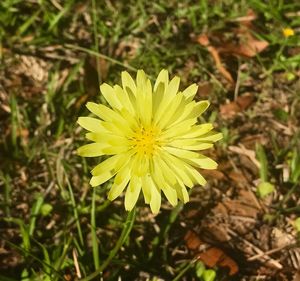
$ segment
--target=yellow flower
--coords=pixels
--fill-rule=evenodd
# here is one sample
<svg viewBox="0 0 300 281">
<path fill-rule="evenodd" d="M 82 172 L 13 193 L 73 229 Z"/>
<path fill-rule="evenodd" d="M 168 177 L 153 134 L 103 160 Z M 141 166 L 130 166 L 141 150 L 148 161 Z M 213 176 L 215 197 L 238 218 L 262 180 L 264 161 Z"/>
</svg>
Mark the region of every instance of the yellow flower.
<svg viewBox="0 0 300 281">
<path fill-rule="evenodd" d="M 193 84 L 180 93 L 179 88 L 180 79 L 176 76 L 169 82 L 169 75 L 165 69 L 160 72 L 153 88 L 144 71 L 138 70 L 135 82 L 127 72 L 122 72 L 122 86 L 116 85 L 112 87 L 105 83 L 100 86 L 100 90 L 110 107 L 90 102 L 86 105 L 89 110 L 100 119 L 89 117 L 79 117 L 78 124 L 90 132 L 86 134 L 86 138 L 93 142 L 78 148 L 78 155 L 88 157 L 108 156 L 106 160 L 97 165 L 92 171 L 91 185 L 96 186 L 100 185 L 114 177 L 114 181 L 108 194 L 109 200 L 115 200 L 126 188 L 125 199 L 125 210 L 131 210 L 135 205 L 142 190 L 146 205 L 149 204 L 153 213 L 158 213 L 161 203 L 161 190 L 174 207 L 177 203 L 178 199 L 185 203 L 190 199 L 186 187 L 192 188 L 195 184 L 204 185 L 206 182 L 197 169 L 215 169 L 218 163 L 196 151 L 212 148 L 214 142 L 222 138 L 222 134 L 214 131 L 211 123 L 197 124 L 198 118 L 209 106 L 209 101 L 194 102 L 193 99 L 197 91 L 197 85 Z"/>
<path fill-rule="evenodd" d="M 282 30 L 284 37 L 286 37 L 287 38 L 294 35 L 294 30 L 290 28 L 285 28 Z"/>
</svg>

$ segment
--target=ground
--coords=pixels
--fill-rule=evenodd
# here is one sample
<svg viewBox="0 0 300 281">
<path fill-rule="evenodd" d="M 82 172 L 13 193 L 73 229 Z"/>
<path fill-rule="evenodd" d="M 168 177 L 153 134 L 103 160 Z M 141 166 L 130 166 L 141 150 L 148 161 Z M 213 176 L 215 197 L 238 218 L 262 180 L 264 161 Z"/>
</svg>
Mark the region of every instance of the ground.
<svg viewBox="0 0 300 281">
<path fill-rule="evenodd" d="M 299 19 L 300 5 L 297 0 L 283 1 L 242 0 L 160 1 L 88 1 L 60 0 L 40 1 L 3 0 L 0 4 L 0 185 L 0 280 L 78 280 L 90 276 L 108 257 L 120 236 L 127 213 L 124 209 L 124 197 L 109 203 L 106 196 L 108 187 L 104 186 L 93 189 L 89 186 L 90 170 L 99 159 L 85 159 L 76 155 L 76 149 L 84 143 L 84 133 L 76 123 L 77 117 L 88 114 L 84 103 L 104 101 L 99 92 L 99 84 L 105 82 L 111 84 L 120 83 L 120 71 L 127 70 L 134 76 L 137 69 L 143 69 L 153 81 L 162 68 L 181 78 L 181 89 L 192 83 L 198 83 L 197 100 L 209 99 L 211 105 L 201 121 L 209 121 L 224 135 L 224 139 L 206 153 L 219 163 L 218 170 L 200 171 L 208 181 L 205 187 L 196 186 L 190 191 L 191 202 L 172 208 L 164 198 L 160 214 L 153 215 L 140 197 L 137 207 L 137 216 L 130 234 L 121 248 L 102 273 L 103 280 L 300 280 L 299 214 L 300 138 L 300 23 Z"/>
</svg>

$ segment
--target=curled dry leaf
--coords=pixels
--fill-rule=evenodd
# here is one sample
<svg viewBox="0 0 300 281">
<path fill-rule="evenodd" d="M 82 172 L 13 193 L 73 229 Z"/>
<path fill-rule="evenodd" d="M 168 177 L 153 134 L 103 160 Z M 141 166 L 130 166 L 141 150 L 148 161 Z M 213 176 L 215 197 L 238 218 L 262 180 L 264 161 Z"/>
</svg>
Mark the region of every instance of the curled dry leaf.
<svg viewBox="0 0 300 281">
<path fill-rule="evenodd" d="M 196 233 L 192 231 L 188 231 L 185 236 L 184 239 L 188 248 L 193 251 L 198 251 L 197 255 L 196 253 L 198 259 L 202 261 L 207 267 L 213 267 L 217 266 L 221 267 L 225 267 L 229 269 L 229 275 L 235 275 L 238 271 L 239 269 L 237 263 L 222 250 L 216 247 L 213 247 L 206 243 L 202 241 Z M 199 252 L 199 248 L 199 247 L 202 246 L 206 250 Z"/>
<path fill-rule="evenodd" d="M 221 74 L 222 74 L 225 79 L 233 85 L 235 83 L 231 75 L 228 71 L 222 64 L 218 49 L 211 45 L 210 46 L 210 42 L 208 36 L 204 34 L 201 34 L 197 39 L 198 43 L 201 45 L 206 47 L 208 51 L 211 55 L 215 62 L 216 66 L 216 67 Z"/>
</svg>

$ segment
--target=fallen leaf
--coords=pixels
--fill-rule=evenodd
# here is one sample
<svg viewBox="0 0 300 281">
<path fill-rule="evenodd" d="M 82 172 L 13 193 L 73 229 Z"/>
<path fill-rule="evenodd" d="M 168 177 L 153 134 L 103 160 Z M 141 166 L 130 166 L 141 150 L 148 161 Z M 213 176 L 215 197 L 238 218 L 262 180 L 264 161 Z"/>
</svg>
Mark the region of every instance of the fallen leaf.
<svg viewBox="0 0 300 281">
<path fill-rule="evenodd" d="M 248 93 L 245 94 L 240 96 L 236 98 L 237 99 L 229 103 L 221 105 L 220 108 L 220 112 L 223 118 L 226 119 L 230 119 L 237 115 L 239 113 L 247 109 L 252 104 L 254 100 L 254 96 L 252 94 Z"/>
<path fill-rule="evenodd" d="M 212 83 L 208 82 L 203 82 L 205 83 L 198 84 L 198 88 L 197 95 L 198 96 L 203 99 L 203 98 L 207 98 L 210 97 L 213 92 L 214 88 Z"/>
<path fill-rule="evenodd" d="M 233 102 L 228 103 L 226 104 L 220 105 L 220 112 L 221 116 L 225 119 L 230 119 L 237 115 L 241 110 L 237 103 L 233 101 Z"/>
<path fill-rule="evenodd" d="M 221 61 L 221 59 L 219 55 L 219 52 L 214 46 L 210 45 L 210 42 L 208 36 L 205 34 L 201 34 L 203 35 L 198 36 L 197 40 L 199 44 L 206 47 L 208 51 L 211 55 L 215 62 L 216 66 L 216 67 L 221 74 L 222 74 L 225 79 L 233 85 L 235 84 L 235 83 L 231 75 L 228 71 L 223 65 Z"/>
<path fill-rule="evenodd" d="M 204 243 L 198 236 L 194 231 L 188 230 L 184 238 L 185 241 L 188 248 L 193 251 L 198 250 L 200 245 L 204 244 Z"/>
<path fill-rule="evenodd" d="M 216 179 L 217 180 L 223 180 L 225 177 L 224 173 L 219 170 L 201 170 L 201 174 L 204 176 L 205 176 Z"/>
<path fill-rule="evenodd" d="M 223 33 L 213 34 L 201 34 L 196 37 L 196 42 L 207 49 L 210 54 L 215 62 L 216 67 L 222 76 L 233 86 L 236 84 L 231 74 L 223 64 L 220 54 L 225 53 L 230 55 L 239 56 L 250 58 L 254 57 L 258 54 L 266 49 L 270 44 L 266 41 L 257 39 L 253 34 L 253 28 L 252 21 L 256 19 L 256 15 L 253 10 L 249 9 L 246 16 L 240 17 L 231 21 L 238 23 L 238 27 L 230 30 L 234 37 L 229 39 L 225 37 Z"/>
<path fill-rule="evenodd" d="M 248 58 L 250 58 L 254 57 L 259 53 L 266 49 L 269 45 L 270 44 L 266 41 L 260 40 L 255 39 L 252 35 L 247 35 L 249 36 L 245 36 L 245 40 L 243 40 L 243 44 L 235 45 L 228 43 L 219 48 L 219 52 L 222 53 L 227 53 Z"/>
<path fill-rule="evenodd" d="M 229 275 L 233 275 L 237 273 L 239 269 L 237 263 L 220 249 L 216 247 L 212 247 L 208 244 L 202 241 L 196 233 L 190 230 L 186 233 L 184 239 L 189 250 L 195 251 L 199 251 L 199 247 L 202 245 L 206 246 L 207 250 L 206 248 L 204 251 L 197 254 L 197 258 L 203 262 L 207 267 L 213 267 L 217 266 L 222 267 L 227 267 L 229 270 Z"/>
<path fill-rule="evenodd" d="M 204 252 L 199 254 L 198 258 L 207 266 L 210 267 L 214 267 L 216 266 L 221 267 L 225 267 L 229 269 L 229 275 L 235 275 L 238 271 L 239 269 L 237 263 L 220 249 L 215 247 L 211 247 L 213 248 L 210 248 Z"/>
</svg>

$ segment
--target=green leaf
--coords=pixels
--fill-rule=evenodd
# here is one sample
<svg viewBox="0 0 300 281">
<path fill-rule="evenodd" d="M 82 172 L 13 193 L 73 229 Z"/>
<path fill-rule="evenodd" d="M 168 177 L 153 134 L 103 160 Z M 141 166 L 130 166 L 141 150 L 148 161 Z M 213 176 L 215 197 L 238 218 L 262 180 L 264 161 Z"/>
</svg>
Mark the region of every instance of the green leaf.
<svg viewBox="0 0 300 281">
<path fill-rule="evenodd" d="M 260 177 L 263 182 L 266 182 L 268 179 L 268 163 L 266 155 L 264 148 L 261 144 L 257 144 L 256 149 L 256 153 L 258 161 L 259 159 L 260 165 Z"/>
<path fill-rule="evenodd" d="M 274 185 L 268 182 L 261 182 L 257 187 L 257 193 L 259 197 L 263 198 L 270 194 L 274 192 L 275 188 Z"/>
<path fill-rule="evenodd" d="M 197 277 L 200 278 L 203 274 L 205 272 L 205 268 L 204 264 L 200 261 L 198 261 L 195 266 L 195 272 Z"/>
<path fill-rule="evenodd" d="M 50 214 L 52 212 L 53 208 L 51 204 L 46 203 L 42 205 L 40 212 L 42 216 L 46 216 Z"/>
<path fill-rule="evenodd" d="M 205 270 L 202 276 L 203 280 L 206 281 L 211 281 L 215 280 L 216 276 L 216 272 L 214 270 L 210 269 L 206 270 Z"/>
</svg>

